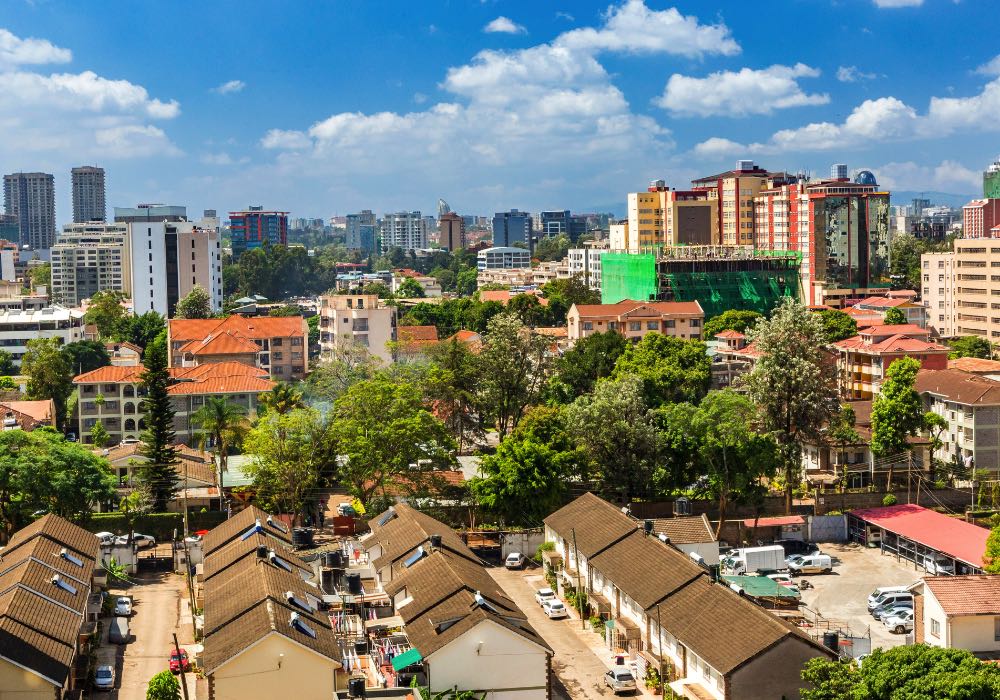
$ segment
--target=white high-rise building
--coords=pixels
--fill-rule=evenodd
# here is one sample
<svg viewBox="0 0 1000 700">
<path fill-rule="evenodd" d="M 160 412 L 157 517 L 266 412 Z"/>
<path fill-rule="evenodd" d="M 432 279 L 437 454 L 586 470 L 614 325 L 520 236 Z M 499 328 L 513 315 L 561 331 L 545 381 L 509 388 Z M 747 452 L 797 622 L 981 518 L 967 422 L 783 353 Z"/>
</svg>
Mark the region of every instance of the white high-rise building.
<svg viewBox="0 0 1000 700">
<path fill-rule="evenodd" d="M 399 247 L 404 250 L 414 250 L 427 248 L 427 229 L 426 222 L 420 211 L 385 214 L 380 223 L 382 252 L 386 251 L 393 247 Z"/>
<path fill-rule="evenodd" d="M 91 222 L 67 224 L 59 235 L 51 253 L 52 298 L 58 303 L 73 307 L 79 305 L 99 291 L 119 291 L 131 297 L 131 273 L 128 224 Z"/>
<path fill-rule="evenodd" d="M 217 230 L 200 227 L 193 222 L 136 221 L 129 224 L 131 249 L 132 283 L 132 295 L 135 312 L 139 314 L 154 310 L 166 316 L 172 316 L 177 301 L 187 295 L 195 285 L 201 285 L 209 294 L 213 311 L 221 311 L 223 298 L 221 237 Z"/>
</svg>

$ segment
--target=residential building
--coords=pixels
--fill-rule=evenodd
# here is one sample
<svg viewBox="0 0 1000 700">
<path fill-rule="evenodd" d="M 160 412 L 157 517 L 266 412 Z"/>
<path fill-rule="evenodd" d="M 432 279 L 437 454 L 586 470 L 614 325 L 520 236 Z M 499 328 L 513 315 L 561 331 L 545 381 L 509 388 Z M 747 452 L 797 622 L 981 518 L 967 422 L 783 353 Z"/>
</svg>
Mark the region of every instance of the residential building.
<svg viewBox="0 0 1000 700">
<path fill-rule="evenodd" d="M 402 212 L 385 214 L 380 221 L 381 249 L 383 253 L 394 247 L 398 247 L 405 251 L 417 250 L 427 248 L 428 244 L 427 224 L 420 211 Z"/>
<path fill-rule="evenodd" d="M 0 347 L 12 354 L 15 365 L 19 368 L 29 340 L 43 338 L 56 338 L 62 345 L 83 340 L 84 331 L 83 312 L 55 305 L 40 309 L 27 311 L 14 308 L 0 311 Z"/>
<path fill-rule="evenodd" d="M 401 268 L 393 271 L 393 275 L 390 282 L 390 288 L 393 294 L 397 294 L 402 284 L 408 279 L 414 280 L 420 287 L 423 291 L 425 297 L 442 297 L 442 291 L 441 285 L 437 278 L 427 275 L 422 275 L 414 270 L 407 268 Z"/>
<path fill-rule="evenodd" d="M 131 271 L 131 293 L 136 314 L 152 310 L 168 317 L 173 315 L 176 303 L 198 285 L 209 293 L 213 311 L 221 311 L 223 296 L 221 235 L 217 229 L 203 228 L 195 223 L 184 221 L 137 221 L 129 222 L 129 247 Z"/>
<path fill-rule="evenodd" d="M 1000 472 L 1000 381 L 959 370 L 942 368 L 936 371 L 922 370 L 918 375 L 914 388 L 921 395 L 926 409 L 940 415 L 948 425 L 939 436 L 940 445 L 935 453 L 936 457 L 944 462 L 971 465 L 978 469 Z"/>
<path fill-rule="evenodd" d="M 492 226 L 493 243 L 495 247 L 510 247 L 517 243 L 521 243 L 527 249 L 533 249 L 534 244 L 532 223 L 530 214 L 513 208 L 508 212 L 498 212 L 494 214 Z"/>
<path fill-rule="evenodd" d="M 114 207 L 114 221 L 121 223 L 173 222 L 187 221 L 186 206 L 169 205 L 150 203 L 141 203 L 134 207 Z"/>
<path fill-rule="evenodd" d="M 24 294 L 24 288 L 20 282 L 0 280 L 0 311 L 10 310 L 25 311 L 35 311 L 49 306 L 49 297 L 43 286 L 39 292 Z M 7 251 L 0 250 L 0 257 Z"/>
<path fill-rule="evenodd" d="M 168 510 L 182 513 L 185 498 L 190 509 L 205 507 L 210 510 L 221 510 L 221 494 L 217 482 L 215 458 L 212 452 L 177 444 L 176 476 L 174 483 L 178 491 L 168 504 Z M 107 460 L 118 482 L 118 495 L 123 496 L 141 482 L 142 471 L 149 458 L 142 454 L 143 443 L 137 439 L 129 438 L 117 445 L 103 448 L 93 448 L 94 452 Z"/>
<path fill-rule="evenodd" d="M 922 300 L 927 309 L 928 324 L 940 337 L 947 338 L 956 336 L 956 273 L 955 269 L 956 255 L 954 251 L 934 253 L 925 253 L 921 255 Z M 975 308 L 985 308 L 985 301 L 984 306 Z"/>
<path fill-rule="evenodd" d="M 129 224 L 93 222 L 66 224 L 51 251 L 51 292 L 53 299 L 69 306 L 77 306 L 100 291 L 118 291 L 128 298 L 132 298 L 132 262 Z"/>
<path fill-rule="evenodd" d="M 963 223 L 963 237 L 967 239 L 989 238 L 994 237 L 991 230 L 1000 223 L 1000 199 L 976 199 L 962 207 Z"/>
<path fill-rule="evenodd" d="M 928 309 L 924 304 L 916 302 L 913 295 L 896 295 L 892 293 L 882 295 L 866 297 L 846 309 L 865 313 L 860 316 L 855 316 L 855 320 L 861 325 L 883 325 L 886 312 L 891 308 L 897 309 L 904 315 L 907 324 L 915 325 L 921 328 L 928 328 Z"/>
<path fill-rule="evenodd" d="M 82 223 L 94 221 L 104 222 L 106 218 L 105 183 L 105 172 L 103 168 L 92 166 L 72 167 L 71 176 L 73 216 L 73 223 Z"/>
<path fill-rule="evenodd" d="M 543 262 L 530 269 L 531 275 L 531 284 L 536 287 L 540 287 L 549 282 L 560 279 L 569 279 L 571 276 L 569 269 L 569 263 L 565 260 L 560 261 L 551 261 Z M 477 282 L 479 278 L 477 275 Z"/>
<path fill-rule="evenodd" d="M 439 341 L 437 327 L 433 325 L 425 325 L 421 326 L 398 326 L 397 331 L 398 340 L 396 345 L 395 360 L 403 362 L 427 358 L 428 351 L 437 345 Z"/>
<path fill-rule="evenodd" d="M 196 411 L 211 397 L 221 397 L 245 409 L 249 415 L 255 413 L 259 394 L 270 390 L 274 385 L 264 370 L 241 362 L 229 361 L 194 366 L 169 368 L 171 381 L 168 389 L 174 414 L 175 442 L 194 445 L 199 439 L 199 429 L 190 423 L 190 415 Z M 79 437 L 82 442 L 91 443 L 90 432 L 99 421 L 109 434 L 109 444 L 114 445 L 126 440 L 137 440 L 145 428 L 145 414 L 142 403 L 147 391 L 141 384 L 142 365 L 110 365 L 78 375 L 72 380 L 79 390 Z"/>
<path fill-rule="evenodd" d="M 345 295 L 324 295 L 320 297 L 320 353 L 328 357 L 357 346 L 365 347 L 370 354 L 389 364 L 393 360 L 390 343 L 396 340 L 396 310 L 372 294 L 349 294 Z"/>
<path fill-rule="evenodd" d="M 288 221 L 288 212 L 278 211 L 265 211 L 262 206 L 250 205 L 247 210 L 229 212 L 233 259 L 237 260 L 246 251 L 266 246 L 287 245 Z"/>
<path fill-rule="evenodd" d="M 18 278 L 18 268 L 21 261 L 18 244 L 10 240 L 0 238 L 0 281 L 9 282 L 15 282 Z"/>
<path fill-rule="evenodd" d="M 715 335 L 713 339 L 706 339 L 708 346 L 708 353 L 712 359 L 711 372 L 711 388 L 716 389 L 722 389 L 734 386 L 735 380 L 750 371 L 760 354 L 753 343 L 749 343 L 745 335 L 737 331 L 727 329 Z"/>
<path fill-rule="evenodd" d="M 170 367 L 191 367 L 220 362 L 241 362 L 266 370 L 273 379 L 284 381 L 304 378 L 308 370 L 308 327 L 303 316 L 275 317 L 246 317 L 234 314 L 222 319 L 172 319 L 168 321 L 168 352 Z"/>
<path fill-rule="evenodd" d="M 345 217 L 345 243 L 347 248 L 353 250 L 360 250 L 369 255 L 378 254 L 378 242 L 376 218 L 372 210 L 363 210 L 357 214 L 350 214 Z"/>
<path fill-rule="evenodd" d="M 957 357 L 959 358 L 949 359 L 948 365 L 948 369 L 957 370 L 967 373 L 976 375 L 990 379 L 1000 381 L 1000 361 L 994 360 L 970 357 Z"/>
<path fill-rule="evenodd" d="M 800 697 L 802 665 L 811 658 L 832 658 L 834 654 L 795 626 L 712 580 L 708 570 L 662 537 L 646 532 L 643 523 L 635 521 L 617 507 L 589 493 L 568 504 L 545 519 L 545 537 L 555 548 L 546 554 L 546 563 L 556 574 L 560 595 L 569 588 L 585 590 L 592 613 L 607 621 L 605 643 L 612 653 L 624 655 L 636 668 L 641 679 L 649 666 L 669 672 L 671 690 L 683 697 L 750 700 Z"/>
<path fill-rule="evenodd" d="M 622 231 L 626 236 L 624 249 L 634 253 L 647 252 L 656 246 L 691 245 L 710 245 L 718 242 L 718 207 L 715 201 L 710 201 L 707 191 L 678 191 L 667 186 L 663 180 L 653 181 L 646 192 L 633 192 L 627 194 L 628 208 L 627 227 Z"/>
<path fill-rule="evenodd" d="M 439 240 L 439 246 L 453 252 L 466 247 L 465 228 L 465 223 L 463 217 L 449 211 L 438 216 Z"/>
<path fill-rule="evenodd" d="M 527 249 L 518 247 L 492 247 L 480 251 L 477 255 L 478 268 L 480 272 L 491 270 L 522 269 L 531 268 L 531 254 Z"/>
<path fill-rule="evenodd" d="M 701 337 L 701 330 L 705 315 L 698 302 L 652 302 L 625 300 L 615 304 L 573 305 L 567 315 L 568 339 L 573 342 L 599 332 L 616 331 L 632 342 L 637 342 L 646 335 L 653 332 L 684 339 L 697 339 Z"/>
<path fill-rule="evenodd" d="M 909 588 L 914 596 L 914 642 L 944 648 L 966 650 L 985 660 L 995 661 L 1000 654 L 1000 578 L 986 573 L 956 576 L 926 576 Z"/>
<path fill-rule="evenodd" d="M 531 267 L 524 268 L 480 270 L 477 276 L 477 283 L 479 287 L 492 284 L 502 285 L 514 291 L 525 291 L 535 289 L 535 275 Z"/>
<path fill-rule="evenodd" d="M 988 199 L 1000 199 L 1000 158 L 988 166 L 983 175 L 983 189 L 984 197 Z"/>
<path fill-rule="evenodd" d="M 20 429 L 29 432 L 39 427 L 49 427 L 56 428 L 55 411 L 53 399 L 46 400 L 0 401 L 0 415 L 3 419 L 2 430 Z"/>
<path fill-rule="evenodd" d="M 976 335 L 996 342 L 1000 335 L 1000 269 L 1000 242 L 989 239 L 963 239 L 953 241 L 953 252 L 922 254 L 921 259 L 921 270 L 924 301 L 928 304 L 930 323 L 943 337 Z"/>
<path fill-rule="evenodd" d="M 18 244 L 37 250 L 48 250 L 55 242 L 56 231 L 54 178 L 52 174 L 38 172 L 26 173 L 20 172 L 4 176 L 4 197 L 6 214 L 13 216 L 17 219 L 19 230 Z"/>
<path fill-rule="evenodd" d="M 653 520 L 652 534 L 665 536 L 671 545 L 683 553 L 692 557 L 697 556 L 708 566 L 718 565 L 720 560 L 719 544 L 707 515 L 703 514 L 699 516 L 677 516 L 670 518 L 658 518 Z"/>
<path fill-rule="evenodd" d="M 755 245 L 755 210 L 754 199 L 762 190 L 793 182 L 797 179 L 785 173 L 773 173 L 761 168 L 749 160 L 739 160 L 736 169 L 692 181 L 692 190 L 705 193 L 717 205 L 717 234 L 710 243 L 726 245 Z"/>
<path fill-rule="evenodd" d="M 567 261 L 570 275 L 578 277 L 590 288 L 597 291 L 601 290 L 601 259 L 604 253 L 609 249 L 608 241 L 587 241 L 583 248 L 572 248 L 568 250 L 566 261 Z"/>
<path fill-rule="evenodd" d="M 143 350 L 138 346 L 129 342 L 107 342 L 105 346 L 113 366 L 136 366 L 140 364 Z"/>
<path fill-rule="evenodd" d="M 841 395 L 847 399 L 871 400 L 879 391 L 886 372 L 893 361 L 902 357 L 910 357 L 919 361 L 923 369 L 947 369 L 949 347 L 929 341 L 929 331 L 912 324 L 870 326 L 864 329 L 856 336 L 833 343 L 829 346 L 837 355 L 837 367 L 841 385 Z"/>
</svg>

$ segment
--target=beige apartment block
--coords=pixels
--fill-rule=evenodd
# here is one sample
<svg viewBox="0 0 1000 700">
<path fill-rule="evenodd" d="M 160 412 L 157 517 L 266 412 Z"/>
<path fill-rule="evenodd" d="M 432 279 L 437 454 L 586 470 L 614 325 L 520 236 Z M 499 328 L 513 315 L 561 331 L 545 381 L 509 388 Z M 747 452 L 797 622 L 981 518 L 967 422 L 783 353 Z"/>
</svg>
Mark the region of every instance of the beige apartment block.
<svg viewBox="0 0 1000 700">
<path fill-rule="evenodd" d="M 655 332 L 684 339 L 699 339 L 705 315 L 699 302 L 648 302 L 625 300 L 615 304 L 573 305 L 567 315 L 568 338 L 571 343 L 595 333 L 611 331 L 620 333 L 632 342 L 637 342 L 648 333 Z"/>
<path fill-rule="evenodd" d="M 993 342 L 1000 340 L 1000 239 L 981 238 L 977 239 L 955 239 L 952 253 L 925 254 L 921 256 L 921 281 L 932 327 L 938 329 L 942 336 L 974 335 L 986 338 Z M 943 314 L 946 320 L 939 320 Z M 942 327 L 950 332 L 945 333 Z"/>
<path fill-rule="evenodd" d="M 935 330 L 941 337 L 952 337 L 956 335 L 955 326 L 955 276 L 955 253 L 951 252 L 921 254 L 921 283 L 922 299 L 927 311 L 928 326 Z"/>
<path fill-rule="evenodd" d="M 621 232 L 614 232 L 614 239 L 624 234 L 623 248 L 634 253 L 656 246 L 685 244 L 692 245 L 709 245 L 717 242 L 716 232 L 718 228 L 718 207 L 705 191 L 679 191 L 667 187 L 663 179 L 652 182 L 647 192 L 628 193 L 628 214 L 627 227 Z"/>
<path fill-rule="evenodd" d="M 394 361 L 390 344 L 396 340 L 396 323 L 395 308 L 386 305 L 376 295 L 366 294 L 324 295 L 320 297 L 320 345 L 322 354 L 328 356 L 340 350 L 356 345 L 367 348 L 369 353 L 387 363 Z"/>
</svg>

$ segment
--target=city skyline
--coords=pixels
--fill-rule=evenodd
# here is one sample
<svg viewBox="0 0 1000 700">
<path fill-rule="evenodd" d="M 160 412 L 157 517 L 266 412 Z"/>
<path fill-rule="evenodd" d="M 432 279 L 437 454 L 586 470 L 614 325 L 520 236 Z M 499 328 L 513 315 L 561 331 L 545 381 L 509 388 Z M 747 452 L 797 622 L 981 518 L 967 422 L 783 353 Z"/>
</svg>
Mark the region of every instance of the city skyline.
<svg viewBox="0 0 1000 700">
<path fill-rule="evenodd" d="M 354 213 L 363 209 L 432 211 L 441 196 L 460 213 L 610 208 L 655 178 L 685 188 L 691 179 L 730 169 L 738 158 L 752 158 L 765 168 L 825 174 L 834 161 L 874 171 L 885 189 L 976 194 L 981 189 L 981 171 L 998 152 L 982 139 L 1000 102 L 1000 60 L 984 32 L 973 31 L 989 7 L 984 1 L 854 0 L 806 5 L 791 1 L 764 16 L 755 6 L 724 6 L 716 12 L 698 4 L 624 0 L 532 7 L 498 1 L 455 7 L 441 3 L 386 12 L 363 6 L 254 5 L 248 15 L 273 30 L 274 42 L 248 55 L 224 27 L 236 6 L 229 2 L 166 13 L 125 3 L 99 13 L 61 1 L 11 5 L 0 27 L 0 81 L 14 98 L 2 109 L 9 129 L 0 150 L 2 170 L 54 173 L 58 225 L 72 220 L 70 167 L 91 162 L 109 172 L 108 207 L 151 201 L 228 211 L 253 203 L 306 216 Z M 171 53 L 138 49 L 170 35 Z M 958 53 L 950 43 L 959 32 L 965 37 Z"/>
</svg>

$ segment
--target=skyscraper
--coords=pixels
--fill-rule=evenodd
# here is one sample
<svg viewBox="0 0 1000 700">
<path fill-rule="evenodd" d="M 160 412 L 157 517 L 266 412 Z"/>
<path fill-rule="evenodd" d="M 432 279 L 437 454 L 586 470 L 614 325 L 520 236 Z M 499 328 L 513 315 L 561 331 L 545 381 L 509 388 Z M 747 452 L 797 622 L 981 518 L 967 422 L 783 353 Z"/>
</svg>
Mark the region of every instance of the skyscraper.
<svg viewBox="0 0 1000 700">
<path fill-rule="evenodd" d="M 466 247 L 465 230 L 465 223 L 462 217 L 452 212 L 448 212 L 441 215 L 438 220 L 439 232 L 439 243 L 443 249 L 445 248 L 452 252 Z"/>
<path fill-rule="evenodd" d="M 248 250 L 265 246 L 287 245 L 288 219 L 288 212 L 274 211 L 264 211 L 261 206 L 250 206 L 247 210 L 229 212 L 233 260 L 238 260 L 239 256 Z"/>
<path fill-rule="evenodd" d="M 399 247 L 405 251 L 427 248 L 427 236 L 426 221 L 422 216 L 420 211 L 385 214 L 381 221 L 381 243 L 383 252 L 393 247 Z"/>
<path fill-rule="evenodd" d="M 72 189 L 73 217 L 73 223 L 81 223 L 106 220 L 106 205 L 105 172 L 103 168 L 92 166 L 80 166 L 71 169 Z"/>
<path fill-rule="evenodd" d="M 56 234 L 55 213 L 54 178 L 51 174 L 36 172 L 32 173 L 16 173 L 4 176 L 4 194 L 6 213 L 17 218 L 19 229 L 19 244 L 29 246 L 34 249 L 50 249 L 54 243 Z"/>
<path fill-rule="evenodd" d="M 345 241 L 347 249 L 361 250 L 370 255 L 377 252 L 376 218 L 371 210 L 363 210 L 359 213 L 346 215 L 346 230 Z"/>
<path fill-rule="evenodd" d="M 513 209 L 508 212 L 498 212 L 493 215 L 493 242 L 495 247 L 509 247 L 521 242 L 529 250 L 533 248 L 531 215 L 523 211 Z"/>
</svg>

